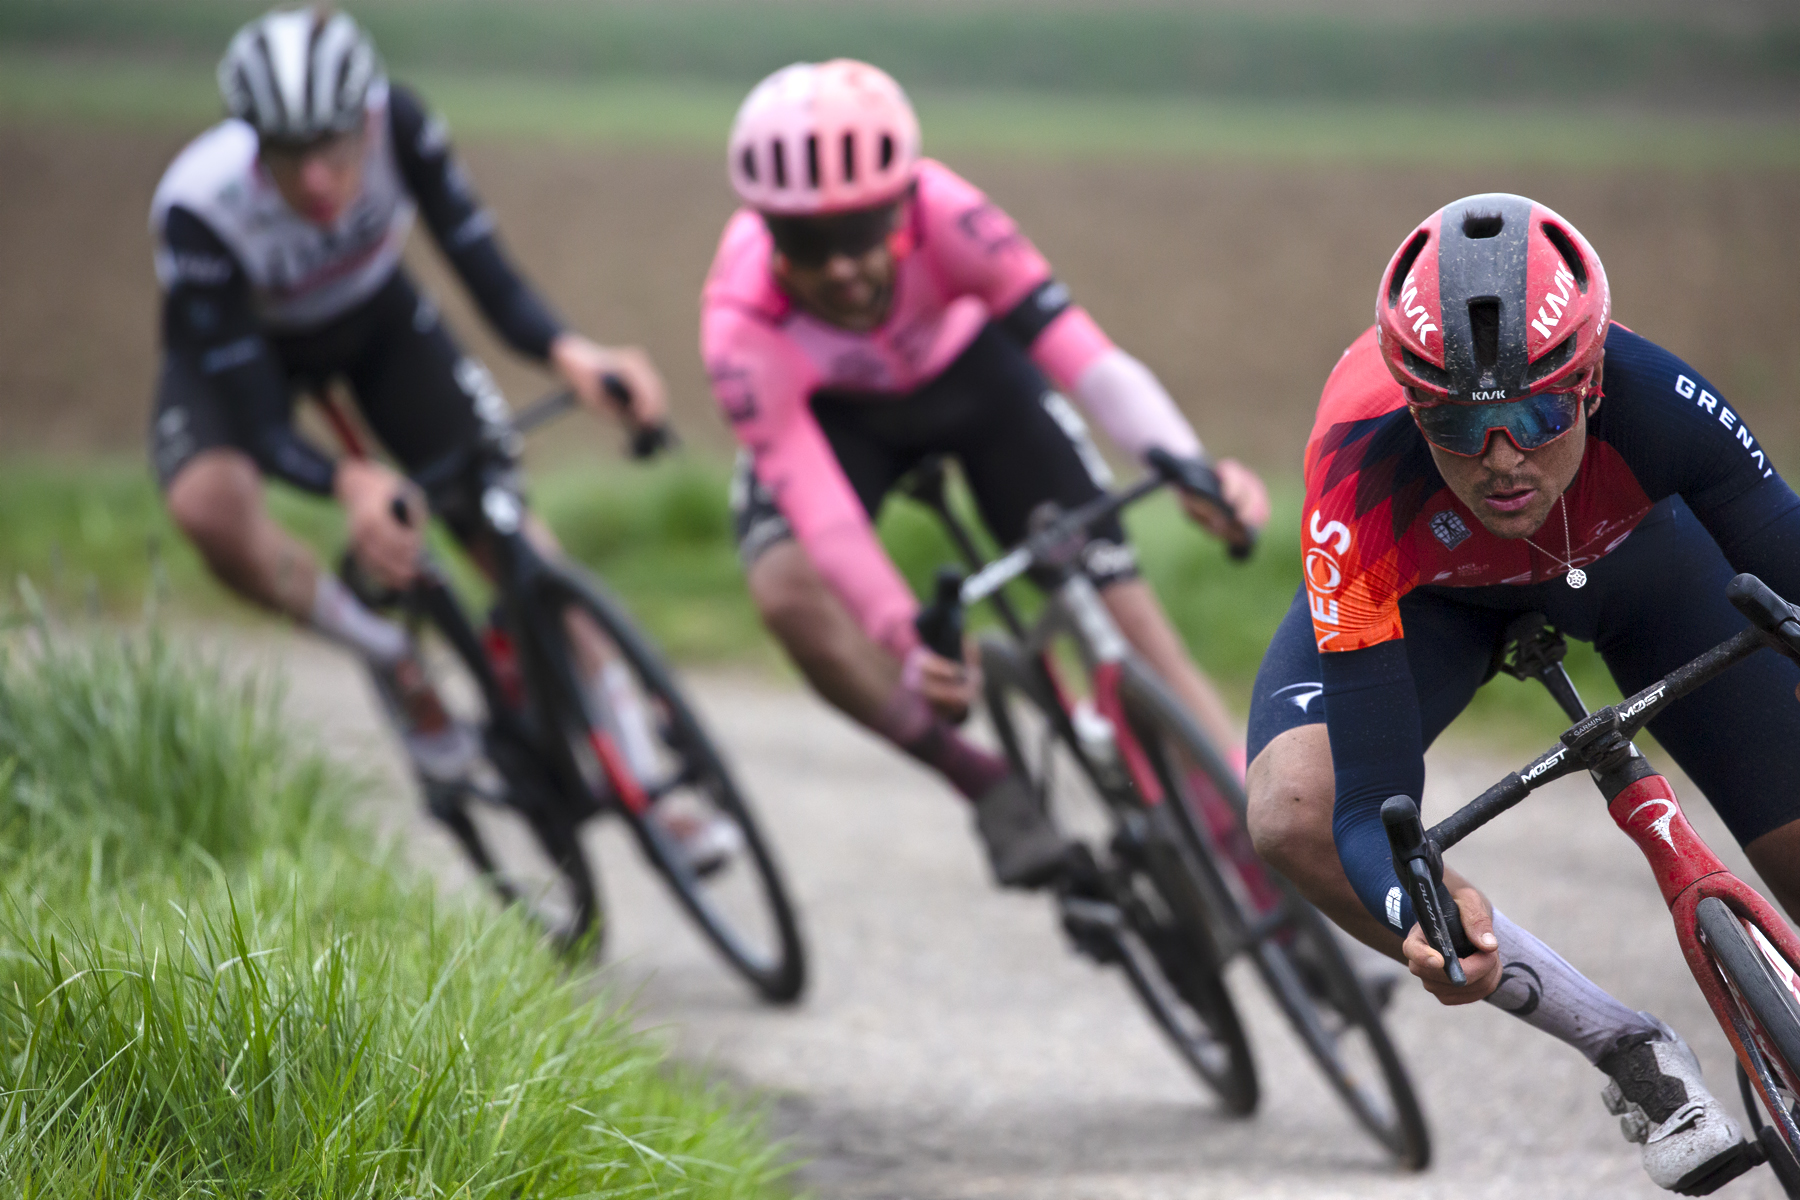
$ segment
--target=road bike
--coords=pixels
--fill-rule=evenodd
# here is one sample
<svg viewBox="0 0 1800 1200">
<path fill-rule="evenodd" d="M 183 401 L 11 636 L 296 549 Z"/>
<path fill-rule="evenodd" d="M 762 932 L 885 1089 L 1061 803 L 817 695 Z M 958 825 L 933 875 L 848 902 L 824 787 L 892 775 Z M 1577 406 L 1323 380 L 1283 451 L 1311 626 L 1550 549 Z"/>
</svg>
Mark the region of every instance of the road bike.
<svg viewBox="0 0 1800 1200">
<path fill-rule="evenodd" d="M 564 947 L 598 950 L 606 922 L 594 857 L 583 846 L 584 828 L 607 815 L 622 819 L 648 861 L 713 945 L 764 999 L 792 1002 L 805 986 L 805 954 L 787 889 L 767 839 L 728 763 L 651 641 L 639 631 L 622 604 L 598 580 L 533 545 L 517 464 L 525 433 L 573 408 L 574 397 L 565 391 L 541 400 L 509 423 L 489 425 L 474 441 L 412 475 L 434 512 L 457 516 L 493 585 L 494 604 L 486 621 L 473 619 L 441 563 L 427 554 L 416 583 L 404 592 L 376 598 L 399 613 L 412 631 L 433 682 L 456 718 L 480 735 L 481 756 L 475 771 L 449 784 L 419 776 L 430 813 L 451 833 L 480 877 L 506 902 L 521 906 Z M 681 821 L 706 824 L 729 843 L 726 852 L 698 862 L 674 833 Z M 349 453 L 362 453 L 361 441 L 342 413 L 327 404 L 326 415 Z M 666 442 L 666 430 L 636 429 L 632 454 L 644 458 Z M 344 574 L 365 595 L 369 590 L 347 554 Z M 609 379 L 608 390 L 618 402 L 622 386 Z M 396 516 L 407 520 L 407 506 L 397 499 Z"/>
<path fill-rule="evenodd" d="M 1467 982 L 1459 957 L 1472 951 L 1442 877 L 1442 853 L 1552 780 L 1586 769 L 1607 801 L 1610 816 L 1644 854 L 1667 904 L 1685 960 L 1737 1056 L 1740 1082 L 1755 1139 L 1708 1177 L 1689 1183 L 1687 1194 L 1706 1194 L 1766 1160 L 1789 1197 L 1800 1196 L 1800 941 L 1767 899 L 1727 869 L 1689 824 L 1673 789 L 1631 742 L 1633 737 L 1668 706 L 1767 646 L 1800 662 L 1800 612 L 1752 575 L 1740 574 L 1727 586 L 1727 596 L 1752 625 L 1632 696 L 1589 714 L 1562 665 L 1565 642 L 1538 614 L 1526 614 L 1509 626 L 1499 667 L 1521 679 L 1540 679 L 1574 723 L 1550 749 L 1426 831 L 1411 797 L 1395 796 L 1383 803 L 1382 815 L 1399 879 L 1411 897 L 1425 937 L 1438 953 L 1453 984 Z"/>
<path fill-rule="evenodd" d="M 1357 1119 L 1402 1166 L 1421 1170 L 1431 1157 L 1428 1131 L 1408 1076 L 1380 1018 L 1379 1006 L 1321 917 L 1288 883 L 1255 859 L 1244 821 L 1246 802 L 1240 777 L 1184 707 L 1128 645 L 1081 564 L 1095 526 L 1170 483 L 1230 513 L 1213 470 L 1201 462 L 1152 453 L 1153 474 L 1066 513 L 1042 510 L 1027 541 L 987 564 L 947 498 L 942 460 L 930 460 L 915 472 L 907 491 L 937 513 L 973 574 L 941 568 L 935 597 L 918 619 L 922 634 L 937 653 L 960 659 L 962 612 L 986 600 L 994 604 L 1005 632 L 980 638 L 984 709 L 1013 769 L 1028 779 L 1071 848 L 1068 867 L 1054 889 L 1062 926 L 1075 948 L 1097 962 L 1119 967 L 1156 1024 L 1231 1115 L 1250 1114 L 1260 1098 L 1256 1064 L 1223 973 L 1240 956 L 1249 959 L 1310 1052 Z M 1002 589 L 1029 573 L 1045 593 L 1043 608 L 1028 625 Z"/>
</svg>

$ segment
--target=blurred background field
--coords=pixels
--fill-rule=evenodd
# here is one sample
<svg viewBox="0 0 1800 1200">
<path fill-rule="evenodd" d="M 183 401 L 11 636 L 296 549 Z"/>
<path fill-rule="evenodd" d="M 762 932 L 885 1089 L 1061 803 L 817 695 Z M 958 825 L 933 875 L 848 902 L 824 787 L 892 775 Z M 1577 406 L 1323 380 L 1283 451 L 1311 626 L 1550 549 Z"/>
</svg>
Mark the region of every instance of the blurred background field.
<svg viewBox="0 0 1800 1200">
<path fill-rule="evenodd" d="M 573 0 L 375 0 L 348 6 L 373 29 L 393 71 L 445 112 L 516 256 L 574 324 L 604 339 L 645 343 L 668 373 L 688 451 L 682 463 L 646 470 L 620 462 L 613 431 L 562 426 L 534 451 L 539 500 L 575 551 L 606 575 L 684 658 L 772 661 L 745 601 L 725 528 L 723 484 L 730 441 L 707 396 L 695 346 L 698 289 L 732 199 L 718 158 L 732 109 L 750 83 L 785 61 L 844 53 L 880 61 L 914 92 L 929 151 L 974 180 L 1017 217 L 1104 326 L 1165 378 L 1216 452 L 1238 454 L 1269 474 L 1282 503 L 1258 563 L 1234 569 L 1161 508 L 1138 522 L 1147 562 L 1204 660 L 1241 697 L 1297 579 L 1298 463 L 1320 384 L 1344 346 L 1368 323 L 1377 273 L 1402 234 L 1441 202 L 1478 190 L 1531 193 L 1580 225 L 1606 260 L 1620 319 L 1695 362 L 1785 464 L 1800 442 L 1796 213 L 1800 208 L 1800 17 L 1789 4 L 1373 0 L 1275 3 L 751 2 L 578 3 Z M 210 69 L 231 30 L 261 6 L 234 0 L 0 0 L 0 453 L 0 572 L 26 571 L 104 609 L 134 607 L 160 571 L 178 604 L 211 614 L 234 612 L 167 532 L 141 463 L 155 353 L 156 300 L 145 221 L 150 193 L 168 158 L 218 114 Z M 414 264 L 517 401 L 547 385 L 489 339 L 421 237 Z M 893 512 L 884 529 L 909 572 L 919 579 L 944 552 L 915 513 Z M 281 508 L 326 545 L 336 538 L 330 513 L 290 497 Z M 1476 719 L 1548 707 L 1519 689 L 1491 692 Z"/>
</svg>

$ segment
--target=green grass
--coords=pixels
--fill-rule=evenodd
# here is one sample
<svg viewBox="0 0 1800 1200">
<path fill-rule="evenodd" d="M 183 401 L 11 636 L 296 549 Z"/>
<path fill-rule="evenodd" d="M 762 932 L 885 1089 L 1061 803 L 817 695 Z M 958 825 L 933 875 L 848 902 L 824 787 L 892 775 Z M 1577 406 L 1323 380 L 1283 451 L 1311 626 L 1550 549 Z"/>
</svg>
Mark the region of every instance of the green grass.
<svg viewBox="0 0 1800 1200">
<path fill-rule="evenodd" d="M 615 588 L 651 634 L 678 660 L 689 663 L 739 662 L 766 667 L 780 663 L 748 600 L 730 534 L 724 465 L 690 457 L 626 472 L 593 470 L 573 464 L 542 472 L 535 478 L 534 501 L 570 553 Z M 19 463 L 0 471 L 0 580 L 28 574 L 58 604 L 118 615 L 135 611 L 153 594 L 182 612 L 249 619 L 247 610 L 210 580 L 189 548 L 171 531 L 142 468 L 120 463 Z M 1168 498 L 1153 499 L 1131 514 L 1128 523 L 1150 579 L 1197 658 L 1243 712 L 1261 656 L 1298 586 L 1300 496 L 1297 479 L 1275 483 L 1275 516 L 1256 556 L 1247 565 L 1230 562 L 1216 543 L 1193 530 Z M 1562 727 L 1555 709 L 1540 689 L 1503 678 L 1481 692 L 1458 728 L 1502 731 L 1508 739 L 1547 740 Z M 898 499 L 882 514 L 881 535 L 917 594 L 926 594 L 934 568 L 955 558 L 952 546 L 926 510 Z M 271 508 L 331 561 L 342 545 L 341 522 L 333 506 L 271 487 Z M 1569 661 L 1583 695 L 1597 704 L 1618 694 L 1590 649 L 1576 645 Z M 481 589 L 465 568 L 457 575 L 473 595 Z M 460 561 L 441 539 L 438 549 L 452 564 Z"/>
<path fill-rule="evenodd" d="M 1703 96 L 1710 101 L 1791 94 L 1800 83 L 1800 23 L 1789 13 L 1711 15 L 1701 6 L 1647 13 L 1606 5 L 1561 4 L 1552 23 L 1537 9 L 1376 11 L 1350 3 L 1287 6 L 967 0 L 957 3 L 834 3 L 827 0 L 361 0 L 353 6 L 391 61 L 404 67 L 472 68 L 585 77 L 649 76 L 714 81 L 740 91 L 769 71 L 790 61 L 848 55 L 880 61 L 912 86 L 1256 99 L 1397 100 L 1510 97 L 1537 92 L 1559 98 L 1654 99 Z M 260 0 L 5 0 L 0 3 L 0 41 L 105 46 L 209 58 L 218 54 L 232 29 L 262 7 Z"/>
<path fill-rule="evenodd" d="M 347 815 L 348 790 L 338 771 L 283 733 L 273 690 L 230 680 L 152 637 L 12 647 L 0 663 L 0 1091 L 0 1192 L 19 1197 L 295 1198 L 758 1197 L 782 1194 L 775 1156 L 753 1121 L 699 1082 L 671 1070 L 658 1046 L 630 1032 L 625 1017 L 541 947 L 524 923 L 488 905 L 441 902 L 429 881 L 403 873 Z"/>
<path fill-rule="evenodd" d="M 1629 107 L 1579 107 L 1580 138 L 1543 137 L 1542 128 L 1571 121 L 1568 103 L 1552 107 L 1525 102 L 1496 106 L 1457 101 L 1428 104 L 1377 98 L 1343 101 L 1041 92 L 990 87 L 914 88 L 929 152 L 952 157 L 1089 158 L 1434 164 L 1448 167 L 1495 164 L 1581 167 L 1649 165 L 1689 171 L 1734 167 L 1791 169 L 1800 165 L 1800 126 L 1791 120 L 1711 112 L 1674 113 Z M 642 76 L 577 77 L 424 66 L 402 72 L 465 138 L 549 140 L 718 153 L 743 90 L 734 84 Z M 209 61 L 29 50 L 0 42 L 0 119 L 29 122 L 76 122 L 145 130 L 198 130 L 219 116 Z"/>
</svg>

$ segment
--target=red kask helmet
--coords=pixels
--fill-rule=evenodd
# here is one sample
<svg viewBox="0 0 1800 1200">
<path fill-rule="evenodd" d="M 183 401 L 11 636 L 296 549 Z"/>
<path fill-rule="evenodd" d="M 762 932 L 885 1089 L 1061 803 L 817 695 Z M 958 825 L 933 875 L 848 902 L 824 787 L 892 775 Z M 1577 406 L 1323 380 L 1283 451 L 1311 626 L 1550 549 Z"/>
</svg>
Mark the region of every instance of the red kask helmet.
<svg viewBox="0 0 1800 1200">
<path fill-rule="evenodd" d="M 1377 325 L 1380 350 L 1394 378 L 1428 398 L 1465 403 L 1502 402 L 1541 392 L 1582 389 L 1601 357 L 1610 317 L 1610 293 L 1601 261 L 1584 237 L 1553 210 L 1519 195 L 1496 193 L 1470 196 L 1439 209 L 1406 238 L 1386 269 L 1378 293 Z"/>
</svg>

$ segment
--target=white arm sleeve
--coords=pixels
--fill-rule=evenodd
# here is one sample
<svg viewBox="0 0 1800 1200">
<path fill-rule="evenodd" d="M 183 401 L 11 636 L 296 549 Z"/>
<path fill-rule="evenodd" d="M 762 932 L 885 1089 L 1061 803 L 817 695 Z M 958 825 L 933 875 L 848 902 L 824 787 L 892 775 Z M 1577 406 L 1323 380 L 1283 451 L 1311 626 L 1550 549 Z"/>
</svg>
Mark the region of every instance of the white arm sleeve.
<svg viewBox="0 0 1800 1200">
<path fill-rule="evenodd" d="M 1081 407 L 1119 446 L 1140 461 L 1149 448 L 1160 448 L 1182 457 L 1198 457 L 1202 452 L 1202 443 L 1165 388 L 1143 363 L 1116 346 L 1102 355 L 1081 372 L 1073 390 Z"/>
</svg>

